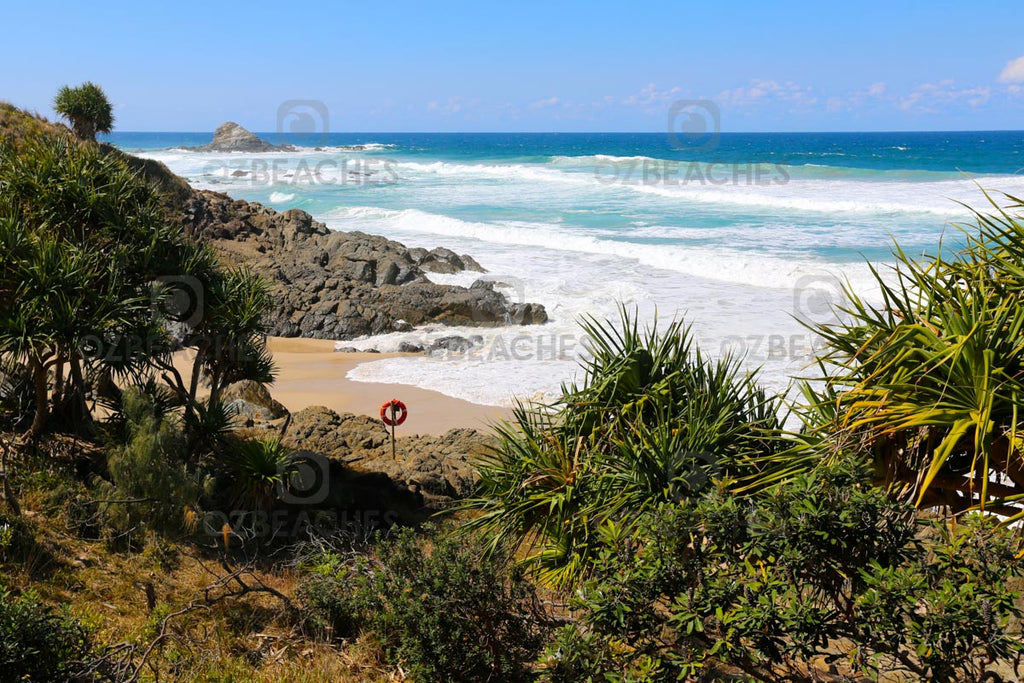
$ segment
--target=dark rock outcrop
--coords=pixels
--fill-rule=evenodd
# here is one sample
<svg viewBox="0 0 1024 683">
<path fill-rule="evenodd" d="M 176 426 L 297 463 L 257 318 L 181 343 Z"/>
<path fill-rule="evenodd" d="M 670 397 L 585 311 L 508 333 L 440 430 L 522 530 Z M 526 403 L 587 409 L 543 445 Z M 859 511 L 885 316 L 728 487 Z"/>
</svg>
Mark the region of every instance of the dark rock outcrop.
<svg viewBox="0 0 1024 683">
<path fill-rule="evenodd" d="M 543 305 L 511 303 L 489 283 L 469 288 L 431 283 L 424 273 L 429 269 L 446 272 L 483 269 L 471 258 L 443 249 L 408 249 L 398 242 L 359 232 L 333 232 L 303 211 L 295 209 L 282 212 L 210 191 L 195 191 L 183 207 L 181 219 L 188 233 L 213 245 L 227 262 L 245 264 L 261 273 L 270 282 L 274 303 L 269 333 L 276 336 L 344 339 L 403 330 L 430 322 L 458 325 L 494 326 L 509 324 L 539 324 L 548 320 Z"/>
<path fill-rule="evenodd" d="M 396 457 L 392 459 L 388 432 L 380 421 L 367 416 L 337 413 L 321 406 L 314 406 L 295 413 L 284 440 L 286 446 L 319 453 L 356 471 L 383 474 L 402 487 L 421 497 L 425 505 L 435 507 L 471 494 L 478 478 L 471 462 L 493 444 L 493 439 L 472 429 L 454 429 L 441 436 L 430 435 L 397 438 Z"/>
<path fill-rule="evenodd" d="M 483 340 L 482 336 L 477 335 L 467 338 L 455 335 L 452 335 L 436 339 L 423 351 L 430 355 L 452 355 L 463 354 L 475 348 L 483 345 Z"/>
<path fill-rule="evenodd" d="M 235 122 L 229 121 L 222 124 L 216 129 L 212 142 L 206 145 L 189 148 L 195 151 L 230 152 L 247 152 L 252 153 L 280 151 L 288 151 L 294 148 L 290 146 L 279 146 L 268 143 Z"/>
<path fill-rule="evenodd" d="M 473 258 L 467 255 L 460 256 L 451 250 L 440 247 L 424 253 L 417 260 L 419 266 L 426 271 L 440 273 L 454 273 L 466 270 L 481 272 L 486 272 Z"/>
<path fill-rule="evenodd" d="M 283 405 L 274 399 L 264 385 L 250 380 L 246 380 L 227 386 L 221 395 L 221 400 L 231 408 L 246 423 L 268 422 L 286 416 L 289 412 Z"/>
</svg>

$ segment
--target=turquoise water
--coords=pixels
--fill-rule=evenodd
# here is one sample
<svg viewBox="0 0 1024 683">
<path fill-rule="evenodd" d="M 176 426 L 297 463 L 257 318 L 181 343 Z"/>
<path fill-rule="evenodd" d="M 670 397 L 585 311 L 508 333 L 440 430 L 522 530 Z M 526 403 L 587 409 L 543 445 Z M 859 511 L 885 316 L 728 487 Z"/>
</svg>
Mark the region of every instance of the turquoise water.
<svg viewBox="0 0 1024 683">
<path fill-rule="evenodd" d="M 1012 174 L 1024 167 L 1024 132 L 1016 131 L 958 132 L 834 133 L 721 133 L 715 143 L 692 149 L 676 144 L 665 133 L 486 133 L 464 134 L 396 133 L 258 134 L 267 141 L 311 147 L 322 146 L 383 145 L 379 153 L 455 161 L 494 161 L 530 163 L 545 163 L 556 157 L 597 155 L 634 156 L 681 160 L 778 163 L 793 166 L 810 164 L 852 169 L 885 170 L 910 170 L 1004 174 Z M 118 132 L 104 138 L 127 150 L 150 150 L 207 144 L 211 139 L 210 133 L 144 133 Z"/>
<path fill-rule="evenodd" d="M 507 403 L 511 397 L 551 396 L 572 373 L 581 342 L 576 321 L 581 314 L 614 316 L 617 301 L 636 306 L 644 318 L 680 315 L 693 322 L 701 343 L 713 353 L 742 352 L 772 387 L 782 388 L 807 365 L 817 341 L 797 321 L 830 321 L 829 302 L 842 302 L 841 280 L 868 297 L 874 290 L 864 262 L 887 263 L 894 238 L 910 254 L 934 253 L 940 243 L 953 246 L 962 238 L 952 224 L 971 218 L 959 200 L 980 208 L 985 200 L 979 187 L 1024 196 L 1024 132 L 940 133 L 723 134 L 694 148 L 663 134 L 332 134 L 315 137 L 264 135 L 272 141 L 301 145 L 298 151 L 251 155 L 186 152 L 179 147 L 209 142 L 209 133 L 119 133 L 110 137 L 116 145 L 165 162 L 195 185 L 283 209 L 300 207 L 335 229 L 383 233 L 410 246 L 445 246 L 476 257 L 512 298 L 545 303 L 553 321 L 542 328 L 488 330 L 484 347 L 464 358 L 379 360 L 356 369 L 354 378 L 417 384 L 482 403 Z M 357 346 L 387 350 L 402 341 L 427 339 L 448 331 L 425 329 L 356 342 Z M 464 274 L 433 279 L 467 285 L 478 275 Z"/>
</svg>

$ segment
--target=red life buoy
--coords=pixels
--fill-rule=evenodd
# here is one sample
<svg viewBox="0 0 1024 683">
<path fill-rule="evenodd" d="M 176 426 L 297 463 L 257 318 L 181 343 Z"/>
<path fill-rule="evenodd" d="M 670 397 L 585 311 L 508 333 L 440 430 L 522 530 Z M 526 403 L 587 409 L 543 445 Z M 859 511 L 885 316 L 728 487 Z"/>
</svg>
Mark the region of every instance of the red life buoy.
<svg viewBox="0 0 1024 683">
<path fill-rule="evenodd" d="M 383 422 L 389 426 L 398 426 L 404 423 L 407 417 L 408 411 L 406 405 L 402 402 L 396 399 L 391 399 L 393 400 L 383 403 L 380 409 L 380 416 Z"/>
</svg>

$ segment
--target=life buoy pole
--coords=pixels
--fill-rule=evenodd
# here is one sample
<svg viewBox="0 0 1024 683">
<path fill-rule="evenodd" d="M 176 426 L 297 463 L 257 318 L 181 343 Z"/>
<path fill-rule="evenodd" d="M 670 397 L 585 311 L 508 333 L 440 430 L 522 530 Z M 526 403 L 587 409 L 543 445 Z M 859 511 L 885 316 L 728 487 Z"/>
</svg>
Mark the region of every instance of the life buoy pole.
<svg viewBox="0 0 1024 683">
<path fill-rule="evenodd" d="M 390 426 L 390 431 L 392 451 L 392 458 L 396 460 L 396 450 L 395 427 L 402 424 L 406 419 L 408 414 L 408 410 L 405 404 L 401 401 L 397 399 L 393 399 L 382 404 L 380 411 L 380 416 L 385 425 Z"/>
</svg>

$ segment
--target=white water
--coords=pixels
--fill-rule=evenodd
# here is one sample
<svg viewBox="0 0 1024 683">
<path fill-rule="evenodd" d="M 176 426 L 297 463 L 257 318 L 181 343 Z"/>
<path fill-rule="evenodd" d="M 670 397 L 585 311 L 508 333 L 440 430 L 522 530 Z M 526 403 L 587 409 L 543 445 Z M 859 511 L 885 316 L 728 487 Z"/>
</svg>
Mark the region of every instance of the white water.
<svg viewBox="0 0 1024 683">
<path fill-rule="evenodd" d="M 483 336 L 481 346 L 459 356 L 393 358 L 364 363 L 349 373 L 355 380 L 411 384 L 482 404 L 509 405 L 513 399 L 551 399 L 574 373 L 584 343 L 577 322 L 580 316 L 615 317 L 618 303 L 637 308 L 643 320 L 681 316 L 692 323 L 701 346 L 713 354 L 745 352 L 749 368 L 760 367 L 762 382 L 779 391 L 808 367 L 816 340 L 795 318 L 823 322 L 833 319 L 826 303 L 840 301 L 839 279 L 847 279 L 856 292 L 871 299 L 875 291 L 863 256 L 882 262 L 894 237 L 911 253 L 935 252 L 941 239 L 957 239 L 949 222 L 971 218 L 954 199 L 982 207 L 984 200 L 974 180 L 924 172 L 867 172 L 821 167 L 768 168 L 766 177 L 786 182 L 749 183 L 741 172 L 736 182 L 670 182 L 643 171 L 644 157 L 557 157 L 547 163 L 455 163 L 329 149 L 317 152 L 234 155 L 202 154 L 177 150 L 149 153 L 198 186 L 269 204 L 278 210 L 301 207 L 335 230 L 356 230 L 385 235 L 414 248 L 443 246 L 476 257 L 512 301 L 544 303 L 551 320 L 544 326 L 463 329 L 428 326 L 414 331 L 344 342 L 344 346 L 394 351 L 402 341 L 421 343 L 452 334 Z M 1024 196 L 1024 177 L 985 177 L 985 186 Z M 452 276 L 432 275 L 434 281 L 469 286 L 480 274 L 464 273 Z M 333 180 L 317 179 L 318 164 Z"/>
</svg>

